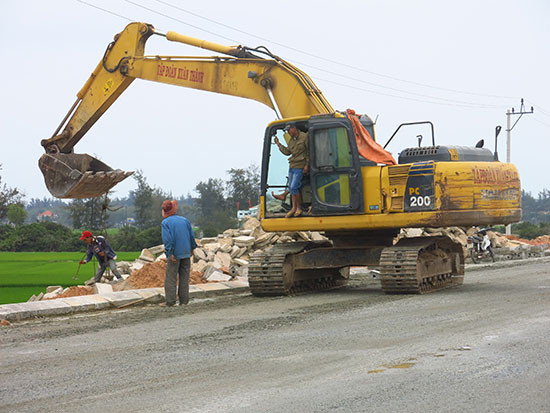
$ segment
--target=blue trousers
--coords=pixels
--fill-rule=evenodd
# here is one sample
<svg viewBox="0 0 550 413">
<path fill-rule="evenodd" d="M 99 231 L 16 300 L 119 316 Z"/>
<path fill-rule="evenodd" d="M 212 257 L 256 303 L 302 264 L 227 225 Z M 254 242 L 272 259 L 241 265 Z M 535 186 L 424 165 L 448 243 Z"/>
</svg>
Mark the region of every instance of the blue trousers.
<svg viewBox="0 0 550 413">
<path fill-rule="evenodd" d="M 289 168 L 289 191 L 291 195 L 295 195 L 299 193 L 299 190 L 301 186 L 301 183 L 303 175 L 303 169 L 301 168 Z"/>
</svg>

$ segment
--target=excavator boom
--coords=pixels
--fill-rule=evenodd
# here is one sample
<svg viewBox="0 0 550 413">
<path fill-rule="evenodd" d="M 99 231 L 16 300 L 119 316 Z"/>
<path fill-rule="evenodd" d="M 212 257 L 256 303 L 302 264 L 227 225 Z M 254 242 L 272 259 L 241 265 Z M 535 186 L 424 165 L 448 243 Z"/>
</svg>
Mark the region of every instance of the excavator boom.
<svg viewBox="0 0 550 413">
<path fill-rule="evenodd" d="M 86 198 L 99 196 L 133 173 L 114 169 L 87 154 L 75 154 L 72 149 L 84 135 L 136 78 L 246 98 L 255 100 L 273 109 L 279 118 L 287 118 L 332 113 L 333 109 L 309 76 L 287 62 L 262 50 L 225 46 L 172 32 L 162 34 L 155 32 L 153 26 L 143 23 L 131 23 L 109 44 L 103 57 L 85 84 L 77 94 L 77 99 L 52 137 L 41 142 L 46 151 L 39 161 L 39 166 L 44 176 L 47 188 L 53 196 L 60 198 Z M 206 49 L 227 55 L 212 57 L 144 56 L 146 40 L 154 34 L 165 36 L 168 40 Z M 256 55 L 260 53 L 267 54 L 267 59 Z"/>
</svg>

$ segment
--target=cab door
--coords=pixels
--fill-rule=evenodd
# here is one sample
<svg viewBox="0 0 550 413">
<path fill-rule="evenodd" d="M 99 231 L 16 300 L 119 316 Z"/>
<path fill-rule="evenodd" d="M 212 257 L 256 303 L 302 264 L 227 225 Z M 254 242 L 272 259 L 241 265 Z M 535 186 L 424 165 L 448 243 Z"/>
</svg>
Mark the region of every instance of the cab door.
<svg viewBox="0 0 550 413">
<path fill-rule="evenodd" d="M 310 119 L 309 127 L 310 172 L 312 195 L 312 214 L 315 215 L 360 213 L 364 211 L 362 179 L 356 142 L 351 125 L 347 119 Z"/>
</svg>

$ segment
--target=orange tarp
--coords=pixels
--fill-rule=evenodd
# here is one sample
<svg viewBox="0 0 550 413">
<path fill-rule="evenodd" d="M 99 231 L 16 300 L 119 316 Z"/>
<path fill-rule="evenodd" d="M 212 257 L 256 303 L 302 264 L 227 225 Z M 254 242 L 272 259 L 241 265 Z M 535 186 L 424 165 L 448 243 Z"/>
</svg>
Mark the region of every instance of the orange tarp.
<svg viewBox="0 0 550 413">
<path fill-rule="evenodd" d="M 397 163 L 391 154 L 374 141 L 368 132 L 361 123 L 354 110 L 348 108 L 347 114 L 352 123 L 359 153 L 362 156 L 367 159 L 378 163 L 382 163 L 388 165 L 396 165 Z"/>
</svg>

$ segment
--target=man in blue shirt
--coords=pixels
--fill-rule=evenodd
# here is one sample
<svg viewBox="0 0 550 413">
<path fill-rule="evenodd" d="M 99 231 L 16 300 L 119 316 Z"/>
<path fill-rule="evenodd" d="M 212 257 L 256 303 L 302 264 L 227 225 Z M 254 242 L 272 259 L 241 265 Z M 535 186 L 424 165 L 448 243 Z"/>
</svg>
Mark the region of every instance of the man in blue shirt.
<svg viewBox="0 0 550 413">
<path fill-rule="evenodd" d="M 94 237 L 90 231 L 83 231 L 80 239 L 86 242 L 87 246 L 86 256 L 85 260 L 80 261 L 80 264 L 85 264 L 91 260 L 94 255 L 98 262 L 98 267 L 93 282 L 98 283 L 101 279 L 104 272 L 108 266 L 119 281 L 122 277 L 117 268 L 116 263 L 116 254 L 107 242 L 103 236 L 98 236 Z"/>
<path fill-rule="evenodd" d="M 186 218 L 176 215 L 177 211 L 177 201 L 173 200 L 165 200 L 162 205 L 162 215 L 164 219 L 161 224 L 162 232 L 162 238 L 165 248 L 167 263 L 165 279 L 165 288 L 166 306 L 172 306 L 176 304 L 176 289 L 179 300 L 179 305 L 186 305 L 189 300 L 189 283 L 190 261 L 191 253 L 197 246 L 192 228 L 190 223 Z"/>
</svg>

